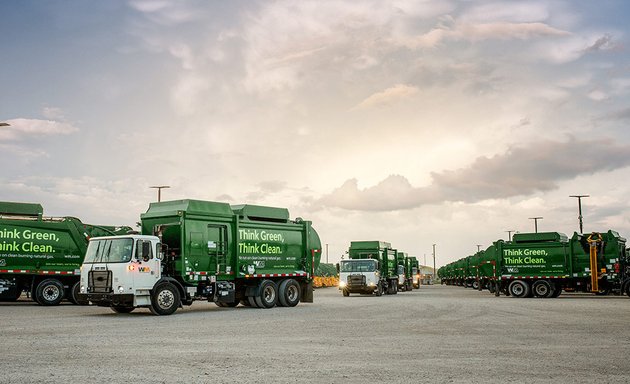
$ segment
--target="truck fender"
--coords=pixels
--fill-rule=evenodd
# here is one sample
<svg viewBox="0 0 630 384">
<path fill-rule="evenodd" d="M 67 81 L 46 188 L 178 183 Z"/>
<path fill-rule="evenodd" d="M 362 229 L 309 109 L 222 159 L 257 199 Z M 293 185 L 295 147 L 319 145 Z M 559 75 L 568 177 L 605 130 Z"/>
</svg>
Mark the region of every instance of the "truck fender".
<svg viewBox="0 0 630 384">
<path fill-rule="evenodd" d="M 260 284 L 255 284 L 257 285 L 248 285 L 245 290 L 245 296 L 249 296 L 254 297 L 258 296 L 260 293 Z"/>
<path fill-rule="evenodd" d="M 175 286 L 178 290 L 182 299 L 181 301 L 180 299 L 180 308 L 183 307 L 182 303 L 187 296 L 187 293 L 181 283 L 175 279 L 171 277 L 163 277 L 155 283 L 154 288 L 164 283 L 169 283 Z M 151 294 L 153 294 L 154 289 L 151 289 Z"/>
</svg>

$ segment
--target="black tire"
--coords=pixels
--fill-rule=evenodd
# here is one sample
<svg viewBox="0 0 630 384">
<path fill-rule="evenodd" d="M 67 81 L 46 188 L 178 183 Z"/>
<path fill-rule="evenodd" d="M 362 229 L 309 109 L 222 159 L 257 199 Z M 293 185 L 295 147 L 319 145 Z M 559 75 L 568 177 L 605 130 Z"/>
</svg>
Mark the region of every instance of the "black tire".
<svg viewBox="0 0 630 384">
<path fill-rule="evenodd" d="M 472 284 L 472 288 L 475 290 L 479 290 L 479 282 L 477 281 L 473 281 Z"/>
<path fill-rule="evenodd" d="M 117 306 L 112 306 L 111 308 L 114 312 L 122 314 L 131 313 L 135 308 L 136 307 Z"/>
<path fill-rule="evenodd" d="M 165 283 L 157 286 L 154 290 L 151 296 L 151 311 L 157 315 L 169 315 L 175 312 L 180 305 L 180 294 L 177 288 L 172 283 Z"/>
<path fill-rule="evenodd" d="M 220 307 L 224 307 L 226 306 L 225 303 L 221 302 L 218 302 L 216 301 L 214 302 L 216 306 Z"/>
<path fill-rule="evenodd" d="M 37 288 L 37 284 L 33 284 L 30 291 L 30 297 L 35 303 L 39 304 L 39 302 L 37 300 L 37 296 L 36 292 Z"/>
<path fill-rule="evenodd" d="M 78 295 L 80 292 L 80 281 L 77 281 L 70 289 L 69 291 L 68 298 L 69 301 L 76 305 L 81 305 L 81 304 L 78 299 Z M 84 305 L 87 304 L 86 302 Z"/>
<path fill-rule="evenodd" d="M 259 285 L 259 294 L 255 298 L 256 303 L 259 308 L 263 308 L 268 309 L 273 307 L 276 305 L 278 298 L 278 289 L 274 281 L 268 280 L 263 280 Z"/>
<path fill-rule="evenodd" d="M 544 280 L 538 280 L 532 284 L 532 291 L 534 296 L 540 298 L 550 298 L 554 291 L 551 285 L 548 281 Z"/>
<path fill-rule="evenodd" d="M 557 298 L 562 292 L 563 291 L 562 286 L 558 284 L 554 284 L 554 289 L 550 297 L 553 298 Z"/>
<path fill-rule="evenodd" d="M 520 298 L 527 297 L 531 292 L 530 286 L 527 282 L 520 280 L 514 280 L 509 284 L 508 289 L 509 292 L 512 296 Z"/>
<path fill-rule="evenodd" d="M 280 284 L 278 288 L 278 305 L 285 307 L 295 307 L 299 303 L 301 295 L 301 290 L 299 284 L 293 279 L 284 279 Z"/>
<path fill-rule="evenodd" d="M 496 290 L 495 285 L 493 282 L 488 282 L 487 286 L 488 290 L 490 293 L 494 294 Z"/>
<path fill-rule="evenodd" d="M 627 282 L 625 288 L 625 293 L 629 298 L 630 296 L 630 282 Z"/>
<path fill-rule="evenodd" d="M 248 302 L 250 307 L 254 308 L 258 308 L 258 306 L 257 304 L 254 296 L 248 296 L 247 299 Z"/>
<path fill-rule="evenodd" d="M 35 293 L 36 300 L 39 304 L 47 306 L 52 306 L 57 305 L 63 300 L 65 292 L 63 284 L 57 279 L 52 278 L 50 279 L 46 279 L 40 282 L 37 286 Z"/>
<path fill-rule="evenodd" d="M 345 289 L 342 289 L 342 293 L 344 297 L 349 297 L 350 295 L 349 291 Z"/>
<path fill-rule="evenodd" d="M 379 282 L 375 291 L 375 295 L 381 297 L 383 293 L 383 288 L 381 283 Z"/>
<path fill-rule="evenodd" d="M 247 297 L 245 298 L 241 300 L 240 299 L 240 304 L 246 307 L 251 307 L 251 305 Z"/>
</svg>

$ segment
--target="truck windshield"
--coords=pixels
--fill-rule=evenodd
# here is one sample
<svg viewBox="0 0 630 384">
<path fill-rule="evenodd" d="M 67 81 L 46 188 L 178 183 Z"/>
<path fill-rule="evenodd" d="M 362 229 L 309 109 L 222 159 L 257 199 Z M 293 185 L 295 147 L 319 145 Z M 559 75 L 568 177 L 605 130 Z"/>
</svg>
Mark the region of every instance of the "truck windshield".
<svg viewBox="0 0 630 384">
<path fill-rule="evenodd" d="M 85 258 L 83 263 L 109 263 L 126 262 L 131 261 L 133 245 L 133 239 L 129 238 L 125 238 L 121 239 L 114 239 L 92 240 L 89 243 Z"/>
<path fill-rule="evenodd" d="M 342 262 L 340 266 L 340 272 L 374 272 L 376 269 L 376 260 L 355 260 L 351 261 Z"/>
</svg>

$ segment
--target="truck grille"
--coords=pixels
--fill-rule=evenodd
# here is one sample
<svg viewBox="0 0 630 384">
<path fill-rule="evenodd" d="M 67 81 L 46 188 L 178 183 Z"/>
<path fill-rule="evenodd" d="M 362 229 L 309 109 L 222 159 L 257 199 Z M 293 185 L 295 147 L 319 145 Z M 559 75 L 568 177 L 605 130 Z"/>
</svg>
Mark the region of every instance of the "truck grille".
<svg viewBox="0 0 630 384">
<path fill-rule="evenodd" d="M 347 281 L 348 286 L 365 286 L 366 282 L 366 277 L 363 275 L 349 275 Z"/>
<path fill-rule="evenodd" d="M 105 271 L 89 271 L 88 278 L 88 292 L 95 293 L 112 293 L 112 272 L 108 270 Z"/>
</svg>

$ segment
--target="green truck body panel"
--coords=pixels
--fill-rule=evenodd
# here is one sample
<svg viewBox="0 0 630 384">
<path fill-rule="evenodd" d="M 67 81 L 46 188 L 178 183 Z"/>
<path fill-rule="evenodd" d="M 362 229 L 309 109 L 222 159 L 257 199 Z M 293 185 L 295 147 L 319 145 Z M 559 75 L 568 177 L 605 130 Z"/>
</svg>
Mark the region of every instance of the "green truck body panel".
<svg viewBox="0 0 630 384">
<path fill-rule="evenodd" d="M 386 279 L 397 279 L 397 251 L 393 249 L 390 243 L 381 241 L 352 241 L 348 253 L 350 259 L 376 259 L 379 261 L 379 265 L 381 276 Z"/>
<path fill-rule="evenodd" d="M 157 235 L 168 248 L 165 264 L 167 274 L 177 278 L 185 284 L 194 285 L 205 276 L 216 276 L 216 280 L 229 281 L 260 275 L 307 274 L 310 279 L 319 264 L 321 256 L 321 242 L 318 235 L 311 226 L 311 222 L 298 219 L 290 222 L 288 210 L 279 208 L 245 205 L 234 206 L 224 203 L 194 200 L 179 200 L 166 202 L 151 203 L 147 212 L 141 215 L 142 233 L 148 235 Z"/>
<path fill-rule="evenodd" d="M 87 246 L 90 237 L 124 234 L 132 230 L 130 227 L 122 227 L 91 225 L 82 223 L 79 219 L 71 217 L 51 218 L 43 217 L 43 210 L 40 204 L 5 202 L 0 202 L 0 278 L 5 284 L 0 283 L 0 298 L 4 291 L 9 292 L 4 286 L 10 282 L 12 287 L 12 292 L 18 293 L 24 290 L 30 290 L 32 284 L 45 277 L 54 277 L 67 284 L 77 281 Z"/>
</svg>

